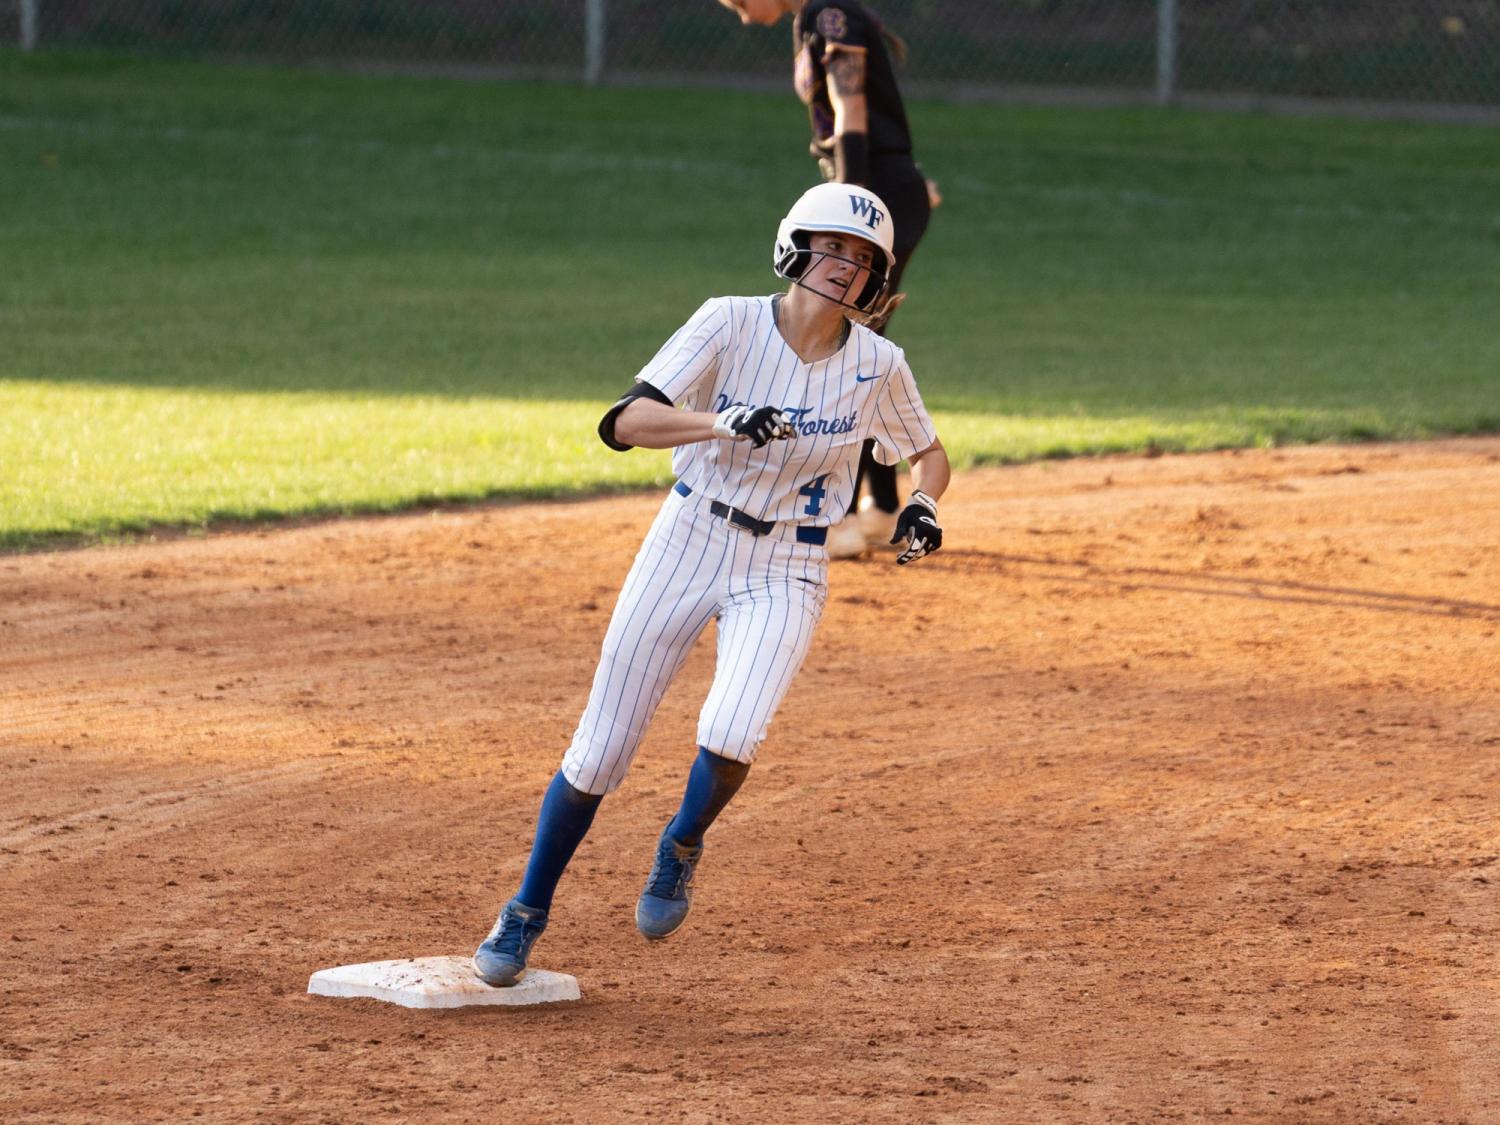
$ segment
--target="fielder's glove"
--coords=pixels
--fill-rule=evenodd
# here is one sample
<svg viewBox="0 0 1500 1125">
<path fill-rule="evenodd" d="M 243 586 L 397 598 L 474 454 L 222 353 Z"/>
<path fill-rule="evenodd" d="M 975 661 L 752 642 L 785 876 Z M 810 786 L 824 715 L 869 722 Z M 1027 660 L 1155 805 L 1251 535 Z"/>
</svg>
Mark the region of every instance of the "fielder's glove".
<svg viewBox="0 0 1500 1125">
<path fill-rule="evenodd" d="M 898 516 L 895 532 L 890 541 L 893 546 L 905 541 L 906 546 L 895 562 L 899 565 L 904 565 L 938 550 L 942 544 L 942 531 L 937 522 L 936 501 L 919 489 L 912 493 L 906 506 Z"/>
<path fill-rule="evenodd" d="M 716 416 L 712 432 L 718 437 L 728 440 L 753 442 L 753 448 L 760 448 L 772 440 L 787 439 L 796 435 L 795 426 L 779 408 L 770 406 L 756 408 L 741 405 L 730 407 Z"/>
</svg>

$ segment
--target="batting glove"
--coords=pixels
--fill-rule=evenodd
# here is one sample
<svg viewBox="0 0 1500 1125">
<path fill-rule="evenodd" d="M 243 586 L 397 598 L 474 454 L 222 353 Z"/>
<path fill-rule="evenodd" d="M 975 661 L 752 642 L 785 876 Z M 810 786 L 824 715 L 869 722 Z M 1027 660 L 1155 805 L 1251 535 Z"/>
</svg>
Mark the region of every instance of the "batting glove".
<svg viewBox="0 0 1500 1125">
<path fill-rule="evenodd" d="M 796 432 L 793 424 L 779 408 L 768 406 L 753 408 L 743 405 L 730 407 L 716 416 L 712 431 L 716 436 L 727 440 L 752 442 L 754 448 L 759 448 L 771 441 L 794 437 Z"/>
<path fill-rule="evenodd" d="M 938 550 L 942 544 L 942 531 L 937 522 L 936 501 L 918 489 L 912 493 L 906 506 L 898 516 L 895 532 L 890 541 L 893 546 L 906 541 L 906 547 L 896 560 L 898 565 L 904 565 Z"/>
</svg>

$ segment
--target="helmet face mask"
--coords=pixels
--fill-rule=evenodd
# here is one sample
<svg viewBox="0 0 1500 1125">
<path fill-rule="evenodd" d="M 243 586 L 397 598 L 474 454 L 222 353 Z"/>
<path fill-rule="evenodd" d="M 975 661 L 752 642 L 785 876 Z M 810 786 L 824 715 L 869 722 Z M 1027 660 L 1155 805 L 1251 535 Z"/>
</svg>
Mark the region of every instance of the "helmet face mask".
<svg viewBox="0 0 1500 1125">
<path fill-rule="evenodd" d="M 885 296 L 888 278 L 894 263 L 894 230 L 887 206 L 869 190 L 853 184 L 826 183 L 810 189 L 794 204 L 780 225 L 773 254 L 773 270 L 777 275 L 802 287 L 816 264 L 824 260 L 843 261 L 867 273 L 867 279 L 852 299 L 847 291 L 839 300 L 820 290 L 810 290 L 856 312 L 870 312 Z M 870 243 L 876 251 L 876 261 L 867 266 L 847 257 L 811 249 L 811 234 L 824 233 L 855 237 Z"/>
<path fill-rule="evenodd" d="M 854 311 L 866 312 L 873 308 L 883 296 L 887 287 L 887 275 L 875 263 L 867 264 L 830 251 L 813 249 L 810 244 L 811 238 L 806 232 L 796 231 L 791 236 L 791 246 L 785 250 L 778 262 L 776 271 L 778 275 Z M 832 297 L 825 289 L 812 286 L 809 282 L 816 266 L 829 261 L 846 263 L 855 270 L 841 297 Z M 852 286 L 863 279 L 857 293 L 851 294 Z"/>
</svg>

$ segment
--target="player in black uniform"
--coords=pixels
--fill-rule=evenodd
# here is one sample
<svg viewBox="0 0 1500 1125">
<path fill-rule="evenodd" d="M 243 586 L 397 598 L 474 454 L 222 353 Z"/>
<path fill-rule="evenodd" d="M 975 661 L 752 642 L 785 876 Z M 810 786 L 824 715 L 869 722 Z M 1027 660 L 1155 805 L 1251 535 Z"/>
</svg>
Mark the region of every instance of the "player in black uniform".
<svg viewBox="0 0 1500 1125">
<path fill-rule="evenodd" d="M 935 184 L 926 178 L 913 159 L 911 136 L 891 59 L 904 60 L 905 47 L 860 0 L 718 0 L 748 24 L 773 25 L 788 13 L 794 16 L 795 88 L 809 110 L 813 136 L 811 147 L 826 180 L 864 185 L 889 206 L 896 230 L 895 261 L 888 291 L 898 293 L 901 275 L 927 227 L 932 207 L 941 201 Z M 889 541 L 899 507 L 895 467 L 880 465 L 867 442 L 855 486 L 850 517 L 831 530 L 827 546 L 830 557 L 850 557 L 862 553 L 868 543 L 883 545 Z M 883 335 L 888 315 L 870 325 Z M 861 502 L 861 482 L 869 488 Z"/>
</svg>

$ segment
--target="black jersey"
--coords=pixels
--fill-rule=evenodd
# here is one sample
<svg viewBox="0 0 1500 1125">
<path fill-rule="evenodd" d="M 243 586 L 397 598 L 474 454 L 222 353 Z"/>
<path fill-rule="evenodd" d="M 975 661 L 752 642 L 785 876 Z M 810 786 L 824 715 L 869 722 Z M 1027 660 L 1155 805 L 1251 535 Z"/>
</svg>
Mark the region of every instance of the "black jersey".
<svg viewBox="0 0 1500 1125">
<path fill-rule="evenodd" d="M 865 93 L 868 110 L 868 137 L 871 158 L 893 154 L 910 156 L 912 148 L 908 124 L 879 20 L 858 0 L 809 0 L 794 20 L 795 86 L 800 99 L 808 105 L 813 135 L 811 150 L 819 158 L 831 158 L 833 153 L 834 115 L 828 92 L 826 66 L 836 51 L 862 52 L 867 60 Z"/>
</svg>

